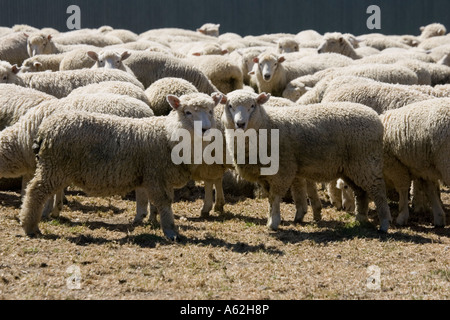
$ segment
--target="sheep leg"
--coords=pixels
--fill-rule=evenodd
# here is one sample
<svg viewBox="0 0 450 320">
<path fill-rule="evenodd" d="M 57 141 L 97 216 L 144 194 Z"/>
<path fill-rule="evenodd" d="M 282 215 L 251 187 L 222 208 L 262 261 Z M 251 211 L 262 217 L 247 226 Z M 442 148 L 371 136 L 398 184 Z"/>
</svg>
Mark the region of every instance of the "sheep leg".
<svg viewBox="0 0 450 320">
<path fill-rule="evenodd" d="M 408 195 L 409 187 L 403 186 L 402 187 L 398 187 L 396 188 L 398 193 L 399 193 L 399 200 L 398 204 L 399 208 L 399 213 L 396 220 L 396 223 L 400 226 L 406 225 L 409 217 L 409 208 L 408 204 L 409 202 Z"/>
<path fill-rule="evenodd" d="M 306 184 L 306 180 L 302 178 L 296 178 L 293 182 L 291 186 L 291 192 L 296 208 L 296 212 L 294 220 L 294 223 L 299 223 L 303 222 L 304 216 L 307 212 L 308 205 L 307 198 Z"/>
<path fill-rule="evenodd" d="M 147 193 L 149 196 L 150 202 L 155 205 L 160 216 L 160 225 L 162 230 L 164 234 L 168 239 L 172 241 L 176 241 L 179 237 L 175 226 L 174 217 L 172 209 L 173 195 L 173 190 L 161 189 L 148 189 Z"/>
<path fill-rule="evenodd" d="M 267 225 L 269 228 L 275 231 L 278 229 L 280 222 L 281 224 L 280 209 L 280 204 L 283 196 L 275 195 L 271 193 L 269 195 L 269 215 Z"/>
<path fill-rule="evenodd" d="M 53 209 L 50 214 L 50 217 L 57 218 L 60 216 L 60 213 L 63 209 L 64 189 L 60 189 L 62 190 L 57 191 L 53 198 L 54 200 Z"/>
<path fill-rule="evenodd" d="M 148 197 L 146 190 L 143 188 L 138 188 L 135 190 L 136 200 L 136 214 L 135 218 L 133 222 L 134 224 L 138 224 L 142 223 L 143 219 L 148 215 L 148 208 L 149 204 Z"/>
<path fill-rule="evenodd" d="M 427 200 L 424 191 L 424 187 L 423 182 L 418 179 L 414 179 L 412 185 L 411 191 L 412 197 L 412 204 L 414 209 L 414 213 L 418 213 L 419 214 L 427 212 Z"/>
<path fill-rule="evenodd" d="M 379 178 L 375 178 L 369 182 L 372 182 L 366 189 L 373 200 L 375 204 L 378 214 L 380 226 L 379 231 L 383 233 L 387 233 L 392 219 L 391 218 L 390 210 L 388 204 L 386 193 L 385 181 L 382 177 L 381 173 Z M 368 202 L 367 203 L 367 212 L 368 210 Z"/>
<path fill-rule="evenodd" d="M 440 194 L 441 193 L 436 190 L 436 185 L 433 181 L 427 180 L 424 183 L 425 191 L 427 194 L 428 199 L 431 201 L 432 210 L 434 218 L 434 226 L 437 227 L 444 227 L 446 223 L 446 218 L 445 213 L 443 210 L 440 199 Z"/>
<path fill-rule="evenodd" d="M 204 203 L 203 207 L 201 211 L 201 218 L 205 218 L 209 217 L 209 214 L 212 209 L 213 205 L 213 181 L 211 180 L 205 180 L 204 183 L 205 187 L 204 188 L 205 192 Z"/>
<path fill-rule="evenodd" d="M 21 199 L 23 199 L 24 198 L 26 189 L 28 184 L 33 177 L 33 175 L 27 174 L 22 177 L 21 195 Z"/>
<path fill-rule="evenodd" d="M 214 180 L 215 192 L 216 190 L 215 199 L 214 211 L 223 214 L 224 212 L 225 198 L 223 188 L 223 183 L 222 178 L 221 178 Z"/>
<path fill-rule="evenodd" d="M 356 206 L 355 210 L 356 214 L 356 220 L 360 222 L 367 222 L 368 220 L 368 206 L 369 202 L 367 192 L 357 185 L 351 180 L 347 178 L 344 178 L 345 182 L 354 190 L 355 196 L 355 202 Z"/>
<path fill-rule="evenodd" d="M 337 210 L 342 210 L 342 192 L 341 190 L 337 188 L 336 183 L 337 185 L 337 180 L 334 180 L 327 184 L 327 191 L 330 198 L 330 201 L 332 205 L 336 207 Z"/>
<path fill-rule="evenodd" d="M 39 169 L 38 169 L 33 179 L 29 183 L 27 187 L 23 204 L 20 214 L 20 221 L 26 235 L 33 236 L 40 234 L 38 224 L 41 218 L 43 208 L 45 203 L 55 191 L 54 186 L 58 185 L 57 181 L 46 175 Z"/>
<path fill-rule="evenodd" d="M 319 221 L 321 220 L 321 216 L 322 206 L 318 193 L 317 188 L 315 182 L 306 179 L 306 183 L 307 193 L 310 200 L 313 212 L 313 216 L 315 221 Z"/>
<path fill-rule="evenodd" d="M 158 212 L 157 207 L 150 203 L 150 211 L 149 222 L 154 225 L 158 224 L 157 223 L 157 218 Z"/>
</svg>

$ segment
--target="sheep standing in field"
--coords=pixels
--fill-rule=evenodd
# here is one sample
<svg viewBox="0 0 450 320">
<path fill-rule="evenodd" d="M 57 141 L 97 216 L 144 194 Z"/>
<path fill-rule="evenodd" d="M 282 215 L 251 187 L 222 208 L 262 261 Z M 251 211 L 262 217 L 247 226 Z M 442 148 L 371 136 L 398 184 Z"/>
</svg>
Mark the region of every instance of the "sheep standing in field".
<svg viewBox="0 0 450 320">
<path fill-rule="evenodd" d="M 20 216 L 23 229 L 27 235 L 35 235 L 40 233 L 38 226 L 41 212 L 45 202 L 53 193 L 71 183 L 75 184 L 87 192 L 105 196 L 113 194 L 123 194 L 135 189 L 140 189 L 147 194 L 151 203 L 155 205 L 160 215 L 161 227 L 167 238 L 174 240 L 178 237 L 171 206 L 173 199 L 173 188 L 182 186 L 188 182 L 196 164 L 177 164 L 167 159 L 172 159 L 172 150 L 179 142 L 173 140 L 177 133 L 183 134 L 188 131 L 193 143 L 193 137 L 214 127 L 213 110 L 222 98 L 222 94 L 214 94 L 212 98 L 207 95 L 198 93 L 181 97 L 169 96 L 168 98 L 175 111 L 168 116 L 143 119 L 124 119 L 119 117 L 79 113 L 68 113 L 48 118 L 41 125 L 33 148 L 37 156 L 37 167 L 35 175 L 28 185 Z M 200 133 L 194 128 L 194 121 L 201 121 Z"/>
<path fill-rule="evenodd" d="M 383 126 L 376 112 L 360 104 L 346 103 L 333 103 L 313 105 L 307 107 L 273 108 L 261 106 L 271 97 L 264 93 L 258 95 L 243 91 L 236 91 L 227 95 L 227 102 L 223 116 L 226 129 L 241 129 L 245 132 L 252 128 L 261 134 L 261 129 L 267 129 L 268 143 L 267 150 L 271 149 L 272 156 L 277 152 L 270 148 L 278 147 L 279 161 L 270 163 L 270 167 L 261 163 L 253 164 L 242 164 L 237 159 L 233 131 L 227 131 L 226 136 L 228 152 L 234 155 L 235 168 L 240 176 L 249 181 L 258 182 L 268 192 L 270 204 L 268 226 L 276 230 L 280 223 L 280 201 L 290 187 L 294 187 L 293 194 L 296 194 L 295 182 L 305 178 L 312 181 L 329 181 L 341 177 L 354 189 L 356 197 L 357 220 L 367 220 L 368 204 L 367 194 L 371 195 L 376 204 L 380 222 L 380 229 L 383 233 L 388 230 L 391 218 L 387 201 L 382 169 L 383 149 Z M 250 151 L 246 145 L 246 154 Z M 275 140 L 278 132 L 279 141 Z"/>
<path fill-rule="evenodd" d="M 396 220 L 397 224 L 402 225 L 406 224 L 409 216 L 408 203 L 408 191 L 414 178 L 423 182 L 424 190 L 431 202 L 435 226 L 445 226 L 445 215 L 439 197 L 437 185 L 439 180 L 446 184 L 450 184 L 450 98 L 440 98 L 414 103 L 399 109 L 389 111 L 380 117 L 384 125 L 384 172 L 387 182 L 392 183 L 399 194 L 399 214 Z"/>
<path fill-rule="evenodd" d="M 102 69 L 100 68 L 109 69 L 115 69 L 124 71 L 134 76 L 134 74 L 129 67 L 128 67 L 122 62 L 132 55 L 127 51 L 125 51 L 121 54 L 117 52 L 109 50 L 105 50 L 97 54 L 96 52 L 92 51 L 87 52 L 88 56 L 96 63 L 91 69 Z"/>
</svg>

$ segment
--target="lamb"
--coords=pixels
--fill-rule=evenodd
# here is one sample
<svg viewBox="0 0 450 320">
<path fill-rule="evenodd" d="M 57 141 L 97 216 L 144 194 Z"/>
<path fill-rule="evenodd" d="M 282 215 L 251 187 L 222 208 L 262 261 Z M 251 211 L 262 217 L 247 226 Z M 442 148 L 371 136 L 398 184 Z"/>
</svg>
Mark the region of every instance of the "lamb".
<svg viewBox="0 0 450 320">
<path fill-rule="evenodd" d="M 302 80 L 303 77 L 299 77 L 291 81 L 287 84 L 285 89 L 282 94 L 282 97 L 294 102 L 298 101 L 300 97 L 304 95 L 307 91 L 311 90 L 311 87 L 308 87 Z"/>
<path fill-rule="evenodd" d="M 87 53 L 90 58 L 96 62 L 92 68 L 93 69 L 98 69 L 102 68 L 109 69 L 116 69 L 124 71 L 134 76 L 134 74 L 129 67 L 128 67 L 122 62 L 130 57 L 131 53 L 125 51 L 121 54 L 115 51 L 108 50 L 104 50 L 97 54 L 96 52 L 92 51 L 88 51 Z"/>
<path fill-rule="evenodd" d="M 256 48 L 252 47 L 247 49 L 237 50 L 230 54 L 230 58 L 234 60 L 240 66 L 243 76 L 243 80 L 245 85 L 250 85 L 250 73 L 253 69 L 255 63 L 254 60 L 256 58 L 263 52 L 267 49 L 263 48 Z"/>
<path fill-rule="evenodd" d="M 58 98 L 66 97 L 68 95 L 75 89 L 89 84 L 107 81 L 120 81 L 132 83 L 142 89 L 144 89 L 141 83 L 133 76 L 120 70 L 104 69 L 92 70 L 85 69 L 81 70 L 61 71 L 50 73 L 43 72 L 37 73 L 29 73 L 21 74 L 18 83 L 24 86 L 39 90 L 52 95 Z"/>
<path fill-rule="evenodd" d="M 24 33 L 20 32 L 21 33 L 13 33 L 5 36 L 1 38 L 0 55 L 0 60 L 9 62 L 10 64 L 15 65 L 15 64 L 20 66 L 23 62 L 25 60 L 29 57 L 27 50 L 27 38 Z"/>
<path fill-rule="evenodd" d="M 133 98 L 110 94 L 95 95 L 89 94 L 82 96 L 76 96 L 59 100 L 55 99 L 48 99 L 33 107 L 11 126 L 7 128 L 0 133 L 0 176 L 5 177 L 19 177 L 23 176 L 23 190 L 32 176 L 35 169 L 35 158 L 31 147 L 36 136 L 37 130 L 44 118 L 59 112 L 63 113 L 72 110 L 78 110 L 116 115 L 122 117 L 141 118 L 152 117 L 153 113 L 150 108 L 143 103 Z M 44 215 L 47 216 L 52 208 L 52 206 L 47 206 Z M 62 197 L 57 197 L 59 201 Z"/>
<path fill-rule="evenodd" d="M 170 96 L 168 98 L 175 111 L 168 116 L 145 119 L 125 119 L 112 116 L 104 116 L 82 113 L 69 113 L 48 118 L 41 125 L 33 148 L 38 157 L 36 173 L 28 185 L 20 216 L 22 226 L 26 234 L 32 236 L 40 233 L 38 226 L 42 209 L 46 200 L 56 191 L 73 182 L 88 193 L 100 193 L 99 195 L 123 194 L 135 189 L 140 189 L 147 194 L 150 200 L 156 207 L 160 216 L 161 227 L 166 237 L 174 241 L 178 238 L 171 206 L 173 199 L 173 188 L 182 186 L 188 182 L 192 173 L 196 166 L 191 164 L 175 165 L 173 161 L 167 161 L 171 156 L 172 150 L 176 145 L 173 138 L 182 129 L 187 130 L 191 137 L 199 132 L 194 132 L 194 121 L 202 119 L 202 132 L 214 128 L 213 109 L 222 99 L 222 94 L 215 94 L 211 97 L 200 93 L 180 97 Z M 101 149 L 102 157 L 97 153 Z"/>
<path fill-rule="evenodd" d="M 226 132 L 227 149 L 233 156 L 237 173 L 248 181 L 257 182 L 269 193 L 269 213 L 268 226 L 276 231 L 280 223 L 280 201 L 291 186 L 295 187 L 295 182 L 305 178 L 314 181 L 329 181 L 341 177 L 355 190 L 357 220 L 367 220 L 368 204 L 367 194 L 371 195 L 376 204 L 380 222 L 380 231 L 387 232 L 391 218 L 387 201 L 382 169 L 383 147 L 383 126 L 376 112 L 365 106 L 351 103 L 333 103 L 313 105 L 307 107 L 273 108 L 262 106 L 271 96 L 264 93 L 258 95 L 243 91 L 236 91 L 227 95 L 227 102 L 222 120 L 226 129 L 240 128 L 245 132 L 251 129 L 258 131 L 266 128 L 271 136 L 267 140 L 274 141 L 279 132 L 279 162 L 268 167 L 260 164 L 237 164 L 237 156 L 234 152 L 234 136 L 230 130 Z M 270 146 L 275 147 L 272 141 Z M 274 175 L 261 175 L 267 173 Z"/>
<path fill-rule="evenodd" d="M 126 65 L 133 71 L 139 81 L 141 81 L 145 88 L 148 88 L 151 84 L 160 79 L 166 77 L 179 77 L 191 82 L 199 91 L 209 94 L 219 91 L 201 71 L 187 62 L 177 58 L 169 57 L 159 53 L 147 52 L 133 52 L 131 56 L 127 59 Z"/>
<path fill-rule="evenodd" d="M 139 100 L 150 106 L 152 106 L 145 92 L 139 87 L 131 83 L 124 82 L 118 81 L 106 81 L 104 82 L 91 84 L 86 86 L 80 87 L 72 91 L 67 97 L 72 97 L 76 95 L 97 94 L 104 93 L 108 93 L 121 95 L 125 95 Z"/>
<path fill-rule="evenodd" d="M 207 23 L 197 29 L 197 33 L 198 32 L 202 34 L 214 37 L 219 37 L 220 31 L 220 24 L 217 24 Z"/>
<path fill-rule="evenodd" d="M 64 58 L 66 54 L 52 54 L 48 55 L 44 54 L 42 55 L 36 55 L 30 58 L 26 59 L 23 63 L 21 67 L 21 73 L 32 72 L 40 72 L 49 70 L 52 71 L 59 71 L 61 62 Z"/>
<path fill-rule="evenodd" d="M 74 46 L 67 46 L 56 43 L 53 40 L 53 35 L 47 35 L 39 32 L 27 36 L 27 51 L 30 58 L 37 55 L 43 55 L 58 54 L 67 52 L 72 50 Z"/>
<path fill-rule="evenodd" d="M 20 117 L 27 113 L 32 108 L 37 106 L 42 103 L 50 100 L 55 101 L 55 97 L 33 89 L 26 88 L 12 84 L 0 84 L 0 131 L 12 125 L 18 121 Z"/>
<path fill-rule="evenodd" d="M 219 91 L 226 94 L 235 90 L 242 89 L 244 84 L 242 71 L 236 63 L 227 57 L 215 55 L 204 55 L 206 56 L 193 57 L 188 60 L 191 63 L 201 71 L 212 83 Z"/>
<path fill-rule="evenodd" d="M 408 192 L 413 178 L 418 179 L 423 182 L 424 189 L 432 205 L 435 226 L 445 226 L 445 213 L 442 208 L 436 186 L 439 180 L 446 184 L 450 184 L 450 137 L 450 98 L 439 98 L 411 104 L 402 108 L 386 112 L 381 118 L 385 128 L 384 139 L 384 173 L 387 181 L 392 183 L 399 194 L 399 214 L 396 220 L 397 224 L 402 225 L 406 224 L 409 216 L 408 207 Z"/>
<path fill-rule="evenodd" d="M 337 77 L 329 85 L 323 96 L 322 103 L 333 102 L 352 102 L 362 104 L 371 108 L 379 114 L 381 114 L 389 110 L 396 109 L 415 102 L 427 100 L 431 98 L 431 96 L 406 87 L 404 86 L 384 83 L 358 77 Z"/>
<path fill-rule="evenodd" d="M 358 55 L 355 50 L 351 44 L 341 33 L 336 32 L 334 33 L 328 33 L 324 35 L 322 44 L 318 48 L 318 53 L 328 53 L 332 52 L 337 53 L 344 55 L 353 59 L 361 59 L 363 56 Z"/>
<path fill-rule="evenodd" d="M 198 92 L 195 86 L 186 80 L 179 78 L 175 78 L 167 77 L 159 80 L 153 83 L 145 92 L 145 94 L 149 101 L 151 109 L 152 109 L 156 116 L 165 116 L 169 114 L 173 110 L 168 102 L 166 97 L 169 95 L 181 96 Z"/>
</svg>

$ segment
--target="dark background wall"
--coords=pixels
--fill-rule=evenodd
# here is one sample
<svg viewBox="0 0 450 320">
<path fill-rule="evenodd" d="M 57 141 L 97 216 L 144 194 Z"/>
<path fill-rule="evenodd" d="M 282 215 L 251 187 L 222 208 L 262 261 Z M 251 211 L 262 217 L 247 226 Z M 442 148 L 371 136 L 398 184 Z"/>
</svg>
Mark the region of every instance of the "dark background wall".
<svg viewBox="0 0 450 320">
<path fill-rule="evenodd" d="M 10 26 L 17 24 L 27 24 L 37 27 L 52 27 L 66 32 L 66 21 L 69 16 L 66 12 L 68 6 L 74 4 L 81 8 L 81 28 L 91 28 L 107 25 L 117 28 L 124 28 L 139 33 L 153 28 L 174 27 L 194 29 L 207 22 L 221 23 L 221 33 L 234 32 L 243 35 L 254 35 L 279 32 L 296 33 L 305 29 L 313 29 L 322 33 L 330 31 L 350 32 L 356 34 L 379 32 L 387 34 L 419 34 L 419 27 L 434 22 L 444 23 L 450 30 L 450 0 L 0 0 L 0 26 Z M 367 30 L 366 21 L 369 16 L 366 12 L 367 7 L 374 4 L 381 8 L 381 30 Z"/>
</svg>

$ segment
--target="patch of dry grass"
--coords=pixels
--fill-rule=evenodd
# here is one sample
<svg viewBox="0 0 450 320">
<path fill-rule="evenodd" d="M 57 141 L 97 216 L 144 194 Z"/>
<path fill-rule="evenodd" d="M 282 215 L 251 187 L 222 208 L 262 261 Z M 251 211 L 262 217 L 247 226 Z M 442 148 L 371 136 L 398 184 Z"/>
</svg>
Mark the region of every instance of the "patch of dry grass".
<svg viewBox="0 0 450 320">
<path fill-rule="evenodd" d="M 135 212 L 135 204 L 132 198 L 123 200 L 119 197 L 103 198 L 89 198 L 75 190 L 68 193 L 68 202 L 60 219 L 42 222 L 40 226 L 43 236 L 35 239 L 25 237 L 17 219 L 20 206 L 19 194 L 12 192 L 0 192 L 0 299 L 214 299 L 218 300 L 245 299 L 450 299 L 450 228 L 432 228 L 432 215 L 418 217 L 413 215 L 409 227 L 391 229 L 388 235 L 378 235 L 375 225 L 356 223 L 352 215 L 327 207 L 326 197 L 321 193 L 324 206 L 322 222 L 313 222 L 311 212 L 307 215 L 303 224 L 292 224 L 296 208 L 291 204 L 282 204 L 283 222 L 278 232 L 271 232 L 266 227 L 267 199 L 230 199 L 224 216 L 213 215 L 207 219 L 198 218 L 203 203 L 199 198 L 175 203 L 176 223 L 183 237 L 181 243 L 172 243 L 166 240 L 159 228 L 148 223 L 137 227 L 131 225 Z M 81 290 L 70 290 L 66 284 L 69 266 L 78 266 L 81 273 Z M 369 266 L 380 267 L 381 288 L 373 291 L 366 286 Z M 443 194 L 447 217 L 450 210 L 450 195 L 447 188 Z M 377 218 L 375 211 L 371 210 L 369 219 L 376 224 Z M 393 203 L 392 210 L 395 218 L 397 209 Z"/>
</svg>

